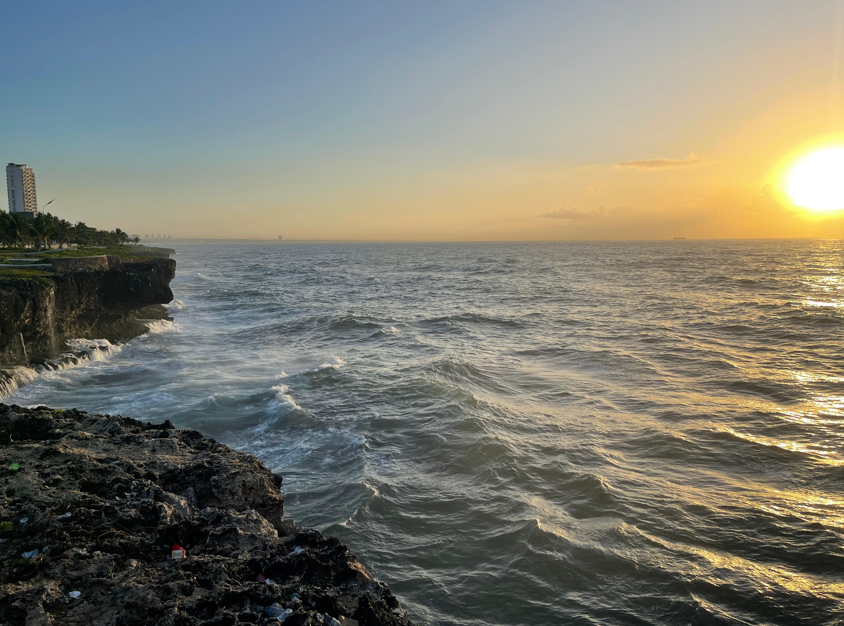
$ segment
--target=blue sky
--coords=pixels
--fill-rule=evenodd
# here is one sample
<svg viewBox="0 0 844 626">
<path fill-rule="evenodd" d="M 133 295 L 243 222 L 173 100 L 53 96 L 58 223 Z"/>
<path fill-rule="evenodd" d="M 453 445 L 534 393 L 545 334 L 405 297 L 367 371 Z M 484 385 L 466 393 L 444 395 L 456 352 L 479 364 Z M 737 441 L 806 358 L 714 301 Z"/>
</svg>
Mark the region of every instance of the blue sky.
<svg viewBox="0 0 844 626">
<path fill-rule="evenodd" d="M 26 2 L 4 6 L 3 59 L 11 59 L 0 87 L 1 158 L 35 167 L 41 200 L 57 197 L 54 212 L 104 227 L 187 236 L 270 236 L 424 239 L 545 238 L 549 225 L 537 215 L 572 204 L 590 212 L 583 190 L 602 188 L 602 202 L 663 213 L 649 217 L 654 226 L 677 221 L 664 194 L 664 181 L 648 196 L 655 179 L 626 181 L 590 169 L 636 159 L 683 159 L 693 152 L 718 160 L 741 158 L 735 169 L 752 179 L 771 164 L 750 162 L 765 146 L 748 146 L 744 156 L 736 138 L 779 105 L 804 99 L 805 116 L 825 110 L 823 124 L 784 133 L 792 144 L 832 131 L 830 102 L 840 2 L 590 2 L 238 2 Z M 619 224 L 564 224 L 554 219 L 555 237 L 619 236 Z M 691 198 L 737 183 L 707 167 L 706 181 L 673 181 Z"/>
</svg>

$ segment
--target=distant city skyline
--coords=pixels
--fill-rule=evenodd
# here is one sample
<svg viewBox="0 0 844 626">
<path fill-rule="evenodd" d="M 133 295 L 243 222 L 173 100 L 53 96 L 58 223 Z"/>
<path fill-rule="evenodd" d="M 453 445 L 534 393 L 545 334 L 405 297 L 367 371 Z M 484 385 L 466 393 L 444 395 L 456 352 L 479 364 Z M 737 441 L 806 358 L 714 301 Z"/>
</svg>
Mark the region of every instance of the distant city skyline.
<svg viewBox="0 0 844 626">
<path fill-rule="evenodd" d="M 787 0 L 694 3 L 552 2 L 306 3 L 245 2 L 237 5 L 192 2 L 127 4 L 83 0 L 74 3 L 12 4 L 4 8 L 5 33 L 0 49 L 17 64 L 0 85 L 0 111 L 5 121 L 0 157 L 38 169 L 40 193 L 56 200 L 54 212 L 67 219 L 130 232 L 166 231 L 176 238 L 257 238 L 283 232 L 291 239 L 419 240 L 425 241 L 794 237 L 844 237 L 842 211 L 813 212 L 797 206 L 783 193 L 784 173 L 797 156 L 821 145 L 844 144 L 844 1 L 797 3 Z"/>
</svg>

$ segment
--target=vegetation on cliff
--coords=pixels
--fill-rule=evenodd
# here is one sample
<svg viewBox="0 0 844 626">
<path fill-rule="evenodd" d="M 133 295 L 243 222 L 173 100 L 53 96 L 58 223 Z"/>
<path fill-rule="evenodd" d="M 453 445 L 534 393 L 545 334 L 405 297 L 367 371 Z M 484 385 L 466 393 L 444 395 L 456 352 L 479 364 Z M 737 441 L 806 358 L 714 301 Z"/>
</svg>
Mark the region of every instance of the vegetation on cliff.
<svg viewBox="0 0 844 626">
<path fill-rule="evenodd" d="M 72 242 L 84 246 L 117 246 L 131 242 L 138 243 L 138 238 L 132 238 L 119 228 L 112 231 L 103 230 L 88 226 L 83 222 L 72 223 L 49 213 L 42 213 L 30 219 L 21 214 L 9 213 L 0 211 L 0 243 L 3 247 L 20 249 L 31 247 L 37 250 L 50 247 L 53 241 L 61 247 Z"/>
</svg>

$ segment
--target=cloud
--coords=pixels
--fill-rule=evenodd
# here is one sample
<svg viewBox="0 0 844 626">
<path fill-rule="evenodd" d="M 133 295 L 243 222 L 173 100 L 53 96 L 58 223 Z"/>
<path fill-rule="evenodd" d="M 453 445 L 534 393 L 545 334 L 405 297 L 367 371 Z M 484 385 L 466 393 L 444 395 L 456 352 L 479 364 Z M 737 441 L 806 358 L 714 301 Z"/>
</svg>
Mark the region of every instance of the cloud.
<svg viewBox="0 0 844 626">
<path fill-rule="evenodd" d="M 544 213 L 539 214 L 538 217 L 559 219 L 578 220 L 586 220 L 594 218 L 594 214 L 590 212 L 582 210 L 576 207 L 564 207 L 553 209 Z"/>
<path fill-rule="evenodd" d="M 608 207 L 601 206 L 596 209 L 590 210 L 585 210 L 574 207 L 565 207 L 553 209 L 538 215 L 537 217 L 573 220 L 589 220 L 597 218 L 614 216 L 633 211 L 633 207 L 625 206 L 608 208 Z"/>
<path fill-rule="evenodd" d="M 661 159 L 639 160 L 615 163 L 614 166 L 618 168 L 628 168 L 649 171 L 666 169 L 691 168 L 711 163 L 711 160 L 699 158 L 693 153 L 686 159 Z"/>
</svg>

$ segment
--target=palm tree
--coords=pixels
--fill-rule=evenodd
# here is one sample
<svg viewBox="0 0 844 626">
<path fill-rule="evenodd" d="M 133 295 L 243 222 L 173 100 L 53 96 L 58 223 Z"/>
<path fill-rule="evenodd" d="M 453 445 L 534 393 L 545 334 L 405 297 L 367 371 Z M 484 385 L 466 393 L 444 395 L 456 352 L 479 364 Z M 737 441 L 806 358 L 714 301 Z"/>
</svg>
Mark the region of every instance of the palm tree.
<svg viewBox="0 0 844 626">
<path fill-rule="evenodd" d="M 62 248 L 68 243 L 72 227 L 71 223 L 69 221 L 59 218 L 53 218 L 53 235 L 60 248 Z"/>
</svg>

